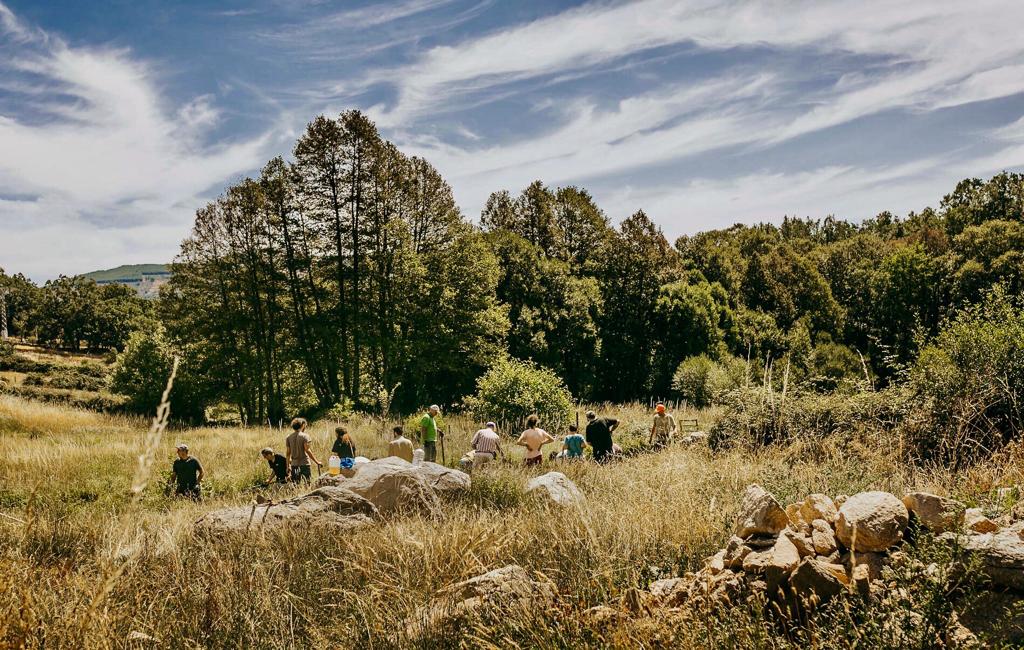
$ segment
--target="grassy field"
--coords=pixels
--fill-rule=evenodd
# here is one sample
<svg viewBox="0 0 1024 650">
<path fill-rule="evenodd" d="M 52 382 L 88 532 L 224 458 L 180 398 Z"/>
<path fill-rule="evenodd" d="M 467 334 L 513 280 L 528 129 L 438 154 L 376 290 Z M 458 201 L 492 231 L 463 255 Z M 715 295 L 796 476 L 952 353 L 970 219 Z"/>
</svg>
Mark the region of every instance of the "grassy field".
<svg viewBox="0 0 1024 650">
<path fill-rule="evenodd" d="M 283 432 L 262 428 L 206 428 L 166 431 L 157 449 L 156 472 L 136 502 L 130 492 L 148 423 L 0 396 L 0 608 L 0 644 L 9 647 L 151 647 L 139 634 L 158 640 L 161 647 L 394 647 L 399 623 L 440 587 L 513 562 L 553 579 L 561 594 L 557 611 L 531 617 L 510 616 L 506 626 L 454 631 L 466 647 L 663 647 L 666 643 L 681 647 L 843 647 L 867 623 L 851 615 L 839 616 L 845 628 L 808 628 L 809 638 L 782 634 L 754 608 L 736 608 L 696 621 L 685 617 L 639 616 L 609 628 L 592 622 L 582 612 L 597 604 L 614 604 L 655 577 L 691 570 L 727 540 L 743 487 L 757 481 L 786 503 L 813 492 L 852 494 L 864 489 L 925 489 L 991 508 L 994 488 L 1024 482 L 1022 457 L 1010 453 L 961 474 L 903 466 L 892 452 L 897 441 L 820 439 L 758 451 L 675 447 L 603 467 L 588 463 L 559 466 L 587 494 L 587 505 L 578 511 L 552 512 L 523 496 L 526 479 L 554 467 L 528 471 L 514 460 L 475 474 L 469 497 L 446 506 L 443 515 L 398 517 L 346 536 L 321 536 L 297 529 L 273 536 L 211 544 L 192 534 L 192 523 L 206 511 L 251 502 L 268 471 L 257 451 L 266 445 L 282 448 Z M 176 442 L 188 442 L 207 470 L 208 498 L 199 504 L 164 497 L 162 483 Z M 348 423 L 362 454 L 373 457 L 383 454 L 389 423 L 359 418 Z M 447 443 L 449 465 L 466 449 L 475 423 L 455 417 Z M 643 431 L 649 414 L 635 405 L 614 410 L 628 436 Z M 320 422 L 311 427 L 316 451 L 325 456 L 334 423 Z M 699 413 L 703 427 L 717 414 Z"/>
</svg>

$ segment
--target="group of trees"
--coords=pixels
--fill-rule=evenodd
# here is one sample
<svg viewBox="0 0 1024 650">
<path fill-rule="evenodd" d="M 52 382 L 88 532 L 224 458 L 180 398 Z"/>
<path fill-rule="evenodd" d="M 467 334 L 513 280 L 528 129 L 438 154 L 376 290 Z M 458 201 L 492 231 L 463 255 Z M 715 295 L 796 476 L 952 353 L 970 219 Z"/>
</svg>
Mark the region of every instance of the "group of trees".
<svg viewBox="0 0 1024 650">
<path fill-rule="evenodd" d="M 39 287 L 22 274 L 8 275 L 0 268 L 0 291 L 5 294 L 4 307 L 7 312 L 8 334 L 13 337 L 23 339 L 35 339 L 41 343 L 76 350 L 84 347 L 93 350 L 122 350 L 133 331 L 153 325 L 155 316 L 152 304 L 138 296 L 133 288 L 117 284 L 100 285 L 88 278 L 61 276 Z"/>
<path fill-rule="evenodd" d="M 933 209 L 899 218 L 885 212 L 858 225 L 830 217 L 820 220 L 787 218 L 779 225 L 742 225 L 681 237 L 672 244 L 641 210 L 614 226 L 585 188 L 549 188 L 538 180 L 516 194 L 503 190 L 490 195 L 476 227 L 461 214 L 443 177 L 425 160 L 403 154 L 362 114 L 353 110 L 333 119 L 317 116 L 298 139 L 290 161 L 275 157 L 256 178 L 242 180 L 199 211 L 154 311 L 162 326 L 144 328 L 160 344 L 133 348 L 181 355 L 190 393 L 199 403 L 229 402 L 249 421 L 284 418 L 296 410 L 348 405 L 372 406 L 379 395 L 393 396 L 395 409 L 461 401 L 487 369 L 508 359 L 526 361 L 554 372 L 577 399 L 620 401 L 651 396 L 704 399 L 740 381 L 758 381 L 767 366 L 784 364 L 787 380 L 819 390 L 834 390 L 852 382 L 888 383 L 900 375 L 954 309 L 978 302 L 996 284 L 1015 295 L 1024 289 L 1024 176 L 1010 173 L 963 181 Z M 124 348 L 131 326 L 150 312 L 118 287 L 97 287 L 79 279 L 62 278 L 38 289 L 18 276 L 1 278 L 12 287 L 13 330 L 68 345 Z"/>
</svg>

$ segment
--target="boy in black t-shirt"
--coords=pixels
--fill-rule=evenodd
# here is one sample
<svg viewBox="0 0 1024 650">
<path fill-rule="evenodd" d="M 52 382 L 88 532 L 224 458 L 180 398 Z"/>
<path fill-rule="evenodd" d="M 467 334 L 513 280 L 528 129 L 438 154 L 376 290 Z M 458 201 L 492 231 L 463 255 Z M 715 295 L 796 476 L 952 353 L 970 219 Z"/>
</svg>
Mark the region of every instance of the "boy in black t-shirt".
<svg viewBox="0 0 1024 650">
<path fill-rule="evenodd" d="M 204 474 L 203 468 L 197 458 L 190 456 L 188 446 L 180 443 L 176 448 L 178 457 L 172 465 L 173 476 L 171 480 L 176 483 L 175 495 L 186 496 L 198 501 L 201 495 L 201 484 Z"/>
<path fill-rule="evenodd" d="M 268 464 L 273 473 L 266 481 L 267 486 L 274 483 L 284 484 L 288 482 L 288 467 L 287 460 L 285 456 L 274 452 L 272 448 L 267 447 L 262 450 L 261 454 Z"/>
</svg>

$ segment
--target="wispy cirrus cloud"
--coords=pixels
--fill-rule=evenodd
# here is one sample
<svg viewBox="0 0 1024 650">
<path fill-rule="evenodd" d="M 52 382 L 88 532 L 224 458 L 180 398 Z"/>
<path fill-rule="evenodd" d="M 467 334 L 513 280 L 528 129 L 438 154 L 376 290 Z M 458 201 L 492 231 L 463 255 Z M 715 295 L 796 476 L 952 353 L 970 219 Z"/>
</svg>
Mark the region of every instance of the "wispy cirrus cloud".
<svg viewBox="0 0 1024 650">
<path fill-rule="evenodd" d="M 46 277 L 54 260 L 39 256 L 39 250 L 52 251 L 96 241 L 90 257 L 102 256 L 102 250 L 119 250 L 123 239 L 154 239 L 166 258 L 186 231 L 193 212 L 211 189 L 217 193 L 219 185 L 259 165 L 269 153 L 270 132 L 234 142 L 207 142 L 204 131 L 216 123 L 219 113 L 211 96 L 201 95 L 177 107 L 160 92 L 159 73 L 126 50 L 72 47 L 59 38 L 24 27 L 7 7 L 0 3 L 5 38 L 0 72 L 25 81 L 12 89 L 22 106 L 33 106 L 32 117 L 0 114 L 0 221 L 13 236 L 3 237 L 0 252 L 8 265 Z M 159 239 L 167 224 L 173 224 L 179 235 L 170 241 Z M 89 271 L 66 266 L 62 271 Z M 105 234 L 82 238 L 91 231 Z"/>
</svg>

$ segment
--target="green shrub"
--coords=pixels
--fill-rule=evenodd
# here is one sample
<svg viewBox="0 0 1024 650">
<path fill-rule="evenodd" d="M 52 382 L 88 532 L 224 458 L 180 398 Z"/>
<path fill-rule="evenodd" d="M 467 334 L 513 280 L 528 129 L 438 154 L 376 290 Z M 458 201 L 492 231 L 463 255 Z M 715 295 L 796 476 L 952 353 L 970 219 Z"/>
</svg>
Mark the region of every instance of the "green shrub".
<svg viewBox="0 0 1024 650">
<path fill-rule="evenodd" d="M 15 355 L 15 349 L 12 343 L 4 340 L 0 340 L 0 360 L 5 359 L 9 359 Z"/>
<path fill-rule="evenodd" d="M 935 340 L 922 349 L 910 372 L 909 382 L 923 409 L 922 420 L 913 432 L 914 441 L 922 457 L 955 464 L 968 462 L 997 448 L 1020 435 L 1024 427 L 1024 306 L 1010 298 L 1000 287 L 987 294 L 983 302 L 961 310 L 945 323 Z"/>
<path fill-rule="evenodd" d="M 674 390 L 684 399 L 697 408 L 703 408 L 721 400 L 726 393 L 742 386 L 746 383 L 747 375 L 746 363 L 741 359 L 730 357 L 720 362 L 702 354 L 683 360 L 675 371 L 672 384 Z"/>
<path fill-rule="evenodd" d="M 59 366 L 47 373 L 32 372 L 27 375 L 23 383 L 28 386 L 42 386 L 61 389 L 91 391 L 99 391 L 105 389 L 108 383 L 105 376 L 96 377 L 77 366 Z"/>
<path fill-rule="evenodd" d="M 138 330 L 131 335 L 123 351 L 118 357 L 111 380 L 111 389 L 127 398 L 126 407 L 129 411 L 149 416 L 155 414 L 172 369 L 174 355 L 178 354 L 181 361 L 171 394 L 171 416 L 176 419 L 199 423 L 204 419 L 206 405 L 196 383 L 189 372 L 188 359 L 182 357 L 179 351 L 174 350 L 166 338 L 161 325 L 150 331 Z"/>
<path fill-rule="evenodd" d="M 503 431 L 513 431 L 521 428 L 530 414 L 537 414 L 546 428 L 557 431 L 567 425 L 574 409 L 572 396 L 560 378 L 552 371 L 530 362 L 513 359 L 504 359 L 493 366 L 477 380 L 477 394 L 464 399 L 465 404 L 479 421 L 495 420 Z"/>
<path fill-rule="evenodd" d="M 64 404 L 87 410 L 108 413 L 118 413 L 125 412 L 127 400 L 126 396 L 102 392 L 81 391 L 40 386 L 23 386 L 12 386 L 6 389 L 9 393 L 26 398 L 44 402 Z"/>
</svg>

